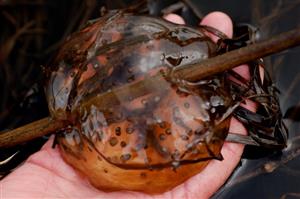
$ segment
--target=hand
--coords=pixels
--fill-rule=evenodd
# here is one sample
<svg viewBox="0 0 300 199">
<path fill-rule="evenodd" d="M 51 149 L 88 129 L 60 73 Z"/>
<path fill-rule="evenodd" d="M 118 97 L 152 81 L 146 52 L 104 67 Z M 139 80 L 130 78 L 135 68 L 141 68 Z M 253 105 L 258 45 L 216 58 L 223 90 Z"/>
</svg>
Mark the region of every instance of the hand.
<svg viewBox="0 0 300 199">
<path fill-rule="evenodd" d="M 212 160 L 204 170 L 198 174 L 172 190 L 161 195 L 150 196 L 142 193 L 124 191 L 109 193 L 103 192 L 94 188 L 81 176 L 62 160 L 58 148 L 52 149 L 51 146 L 53 138 L 44 145 L 40 151 L 34 154 L 21 166 L 0 182 L 0 189 L 0 194 L 4 198 L 15 197 L 26 198 L 104 198 L 108 199 L 113 198 L 179 198 L 208 198 L 219 189 L 230 175 L 240 160 L 241 155 L 243 151 L 243 145 L 234 143 L 225 143 L 222 149 L 223 161 Z M 206 16 L 200 24 L 214 27 L 225 33 L 227 36 L 232 37 L 233 26 L 230 18 L 225 14 L 218 12 L 213 12 Z M 230 132 L 242 134 L 246 134 L 247 132 L 243 125 L 233 118 L 231 122 Z M 235 70 L 244 77 L 249 79 L 249 73 L 248 68 L 246 65 L 235 68 Z M 170 14 L 165 18 L 176 23 L 184 23 L 183 19 L 176 15 Z M 255 110 L 255 105 L 249 101 L 245 106 L 251 110 Z M 215 42 L 218 39 L 214 36 L 210 35 Z"/>
</svg>

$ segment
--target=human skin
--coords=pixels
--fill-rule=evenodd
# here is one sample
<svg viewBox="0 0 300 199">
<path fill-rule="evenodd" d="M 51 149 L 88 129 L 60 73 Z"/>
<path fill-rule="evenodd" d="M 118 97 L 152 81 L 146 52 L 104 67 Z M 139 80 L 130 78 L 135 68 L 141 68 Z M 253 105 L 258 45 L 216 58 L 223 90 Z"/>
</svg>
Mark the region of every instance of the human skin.
<svg viewBox="0 0 300 199">
<path fill-rule="evenodd" d="M 208 198 L 214 194 L 224 183 L 238 164 L 244 147 L 242 144 L 232 143 L 225 142 L 221 152 L 224 158 L 224 161 L 211 160 L 207 167 L 198 174 L 192 177 L 182 184 L 176 187 L 172 190 L 159 195 L 149 195 L 137 192 L 121 191 L 108 193 L 97 189 L 90 185 L 85 178 L 78 173 L 70 166 L 65 163 L 61 157 L 58 148 L 52 149 L 53 136 L 42 148 L 42 149 L 29 157 L 23 165 L 18 168 L 0 182 L 0 198 L 93 198 L 103 198 L 107 199 L 122 198 L 128 198 L 133 199 L 137 198 L 146 199 L 155 199 L 162 198 L 166 199 L 177 198 L 189 198 L 193 199 L 200 198 Z M 201 24 L 212 26 L 225 33 L 227 36 L 232 37 L 232 21 L 226 14 L 219 12 L 214 12 L 209 14 L 202 20 Z M 246 134 L 247 132 L 243 125 L 233 118 L 232 119 L 229 131 L 238 134 Z M 243 65 L 234 69 L 241 75 L 249 80 L 249 73 L 247 65 Z M 164 18 L 175 23 L 184 23 L 183 19 L 176 15 L 170 14 Z M 255 104 L 248 102 L 244 106 L 251 110 L 255 111 Z M 217 40 L 216 36 L 208 35 L 215 41 Z"/>
</svg>

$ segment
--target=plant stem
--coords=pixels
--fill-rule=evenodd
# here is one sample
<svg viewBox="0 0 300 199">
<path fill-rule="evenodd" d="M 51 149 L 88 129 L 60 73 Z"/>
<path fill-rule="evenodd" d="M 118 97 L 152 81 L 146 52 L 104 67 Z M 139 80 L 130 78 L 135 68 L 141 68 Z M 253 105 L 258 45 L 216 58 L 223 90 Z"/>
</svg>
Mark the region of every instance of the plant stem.
<svg viewBox="0 0 300 199">
<path fill-rule="evenodd" d="M 0 135 L 0 147 L 8 147 L 15 146 L 19 144 L 48 134 L 56 131 L 59 129 L 61 129 L 66 126 L 66 122 L 64 121 L 58 120 L 54 120 L 50 117 L 46 117 L 46 118 L 41 119 L 23 126 L 10 131 L 2 132 Z"/>
<path fill-rule="evenodd" d="M 181 79 L 191 81 L 196 81 L 214 74 L 220 73 L 242 64 L 244 64 L 253 60 L 263 57 L 300 45 L 300 28 L 295 29 L 290 31 L 273 37 L 267 40 L 254 44 L 211 58 L 204 60 L 199 63 L 184 66 L 177 68 L 172 72 L 171 77 L 177 79 Z M 110 107 L 120 103 L 122 101 L 128 101 L 144 95 L 155 89 L 163 90 L 163 86 L 157 86 L 157 82 L 162 81 L 164 77 L 159 73 L 156 75 L 151 77 L 147 77 L 143 80 L 127 84 L 121 87 L 115 88 L 110 91 L 89 97 L 80 105 L 87 108 L 93 105 L 100 107 Z M 56 131 L 66 126 L 68 123 L 67 121 L 55 120 L 48 117 L 43 119 L 42 119 L 10 131 L 0 133 L 0 147 L 7 147 L 16 145 L 33 139 Z"/>
<path fill-rule="evenodd" d="M 254 44 L 234 50 L 218 56 L 201 61 L 202 62 L 198 64 L 188 65 L 181 67 L 174 71 L 174 75 L 176 78 L 189 80 L 190 81 L 195 81 L 214 74 L 225 71 L 237 66 L 241 65 L 259 58 L 263 57 L 300 45 L 300 27 L 287 32 L 282 33 L 267 40 Z"/>
</svg>

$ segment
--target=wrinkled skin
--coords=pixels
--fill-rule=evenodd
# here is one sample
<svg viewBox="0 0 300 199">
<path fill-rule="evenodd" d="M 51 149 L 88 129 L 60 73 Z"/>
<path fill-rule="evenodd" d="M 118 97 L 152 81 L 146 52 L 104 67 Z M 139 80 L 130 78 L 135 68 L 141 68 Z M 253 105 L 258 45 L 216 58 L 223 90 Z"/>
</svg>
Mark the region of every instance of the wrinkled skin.
<svg viewBox="0 0 300 199">
<path fill-rule="evenodd" d="M 57 148 L 52 150 L 51 146 L 54 139 L 50 139 L 43 147 L 40 151 L 34 154 L 21 166 L 3 180 L 0 183 L 2 189 L 0 191 L 3 198 L 13 197 L 32 198 L 115 198 L 119 197 L 128 198 L 208 198 L 220 188 L 229 176 L 239 162 L 243 149 L 243 145 L 234 143 L 225 143 L 221 152 L 224 158 L 223 161 L 214 160 L 210 161 L 209 165 L 200 173 L 194 176 L 187 181 L 168 192 L 158 195 L 152 196 L 142 193 L 122 191 L 118 192 L 106 193 L 98 190 L 93 187 L 81 176 L 68 165 L 62 159 Z M 206 16 L 200 24 L 212 26 L 227 34 L 230 38 L 232 35 L 232 23 L 229 17 L 223 13 L 215 12 Z M 233 118 L 231 121 L 230 132 L 242 134 L 246 134 L 245 128 Z M 244 77 L 249 79 L 248 69 L 247 66 L 241 66 L 234 69 Z M 167 15 L 167 19 L 176 23 L 183 23 L 183 21 L 179 16 L 173 15 Z M 245 106 L 251 110 L 255 110 L 255 105 L 249 101 Z"/>
</svg>

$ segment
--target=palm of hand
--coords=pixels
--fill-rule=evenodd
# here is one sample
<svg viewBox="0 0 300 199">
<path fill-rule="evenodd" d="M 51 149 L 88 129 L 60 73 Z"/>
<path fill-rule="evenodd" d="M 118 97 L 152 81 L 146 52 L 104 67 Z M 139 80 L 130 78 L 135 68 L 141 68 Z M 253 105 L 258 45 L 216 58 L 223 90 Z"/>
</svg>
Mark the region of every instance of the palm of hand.
<svg viewBox="0 0 300 199">
<path fill-rule="evenodd" d="M 103 192 L 98 190 L 93 187 L 68 165 L 62 159 L 57 148 L 53 150 L 51 147 L 52 139 L 50 139 L 41 150 L 33 155 L 20 167 L 1 182 L 2 188 L 1 192 L 3 197 L 42 198 L 115 198 L 119 197 L 128 198 L 208 198 L 223 184 L 239 161 L 243 150 L 243 146 L 239 144 L 229 143 L 225 143 L 222 149 L 223 161 L 212 160 L 209 164 L 203 171 L 172 190 L 160 195 L 152 196 L 141 193 L 124 191 L 109 193 Z M 232 24 L 229 16 L 216 12 L 210 14 L 203 19 L 202 24 L 208 25 L 217 28 L 229 36 L 232 36 Z M 247 132 L 242 125 L 232 118 L 230 130 L 232 132 L 245 134 Z M 239 66 L 236 70 L 245 77 L 248 75 L 246 66 Z M 176 22 L 180 22 L 179 16 L 169 15 L 166 19 Z M 253 109 L 254 105 L 248 105 L 248 108 Z"/>
</svg>

